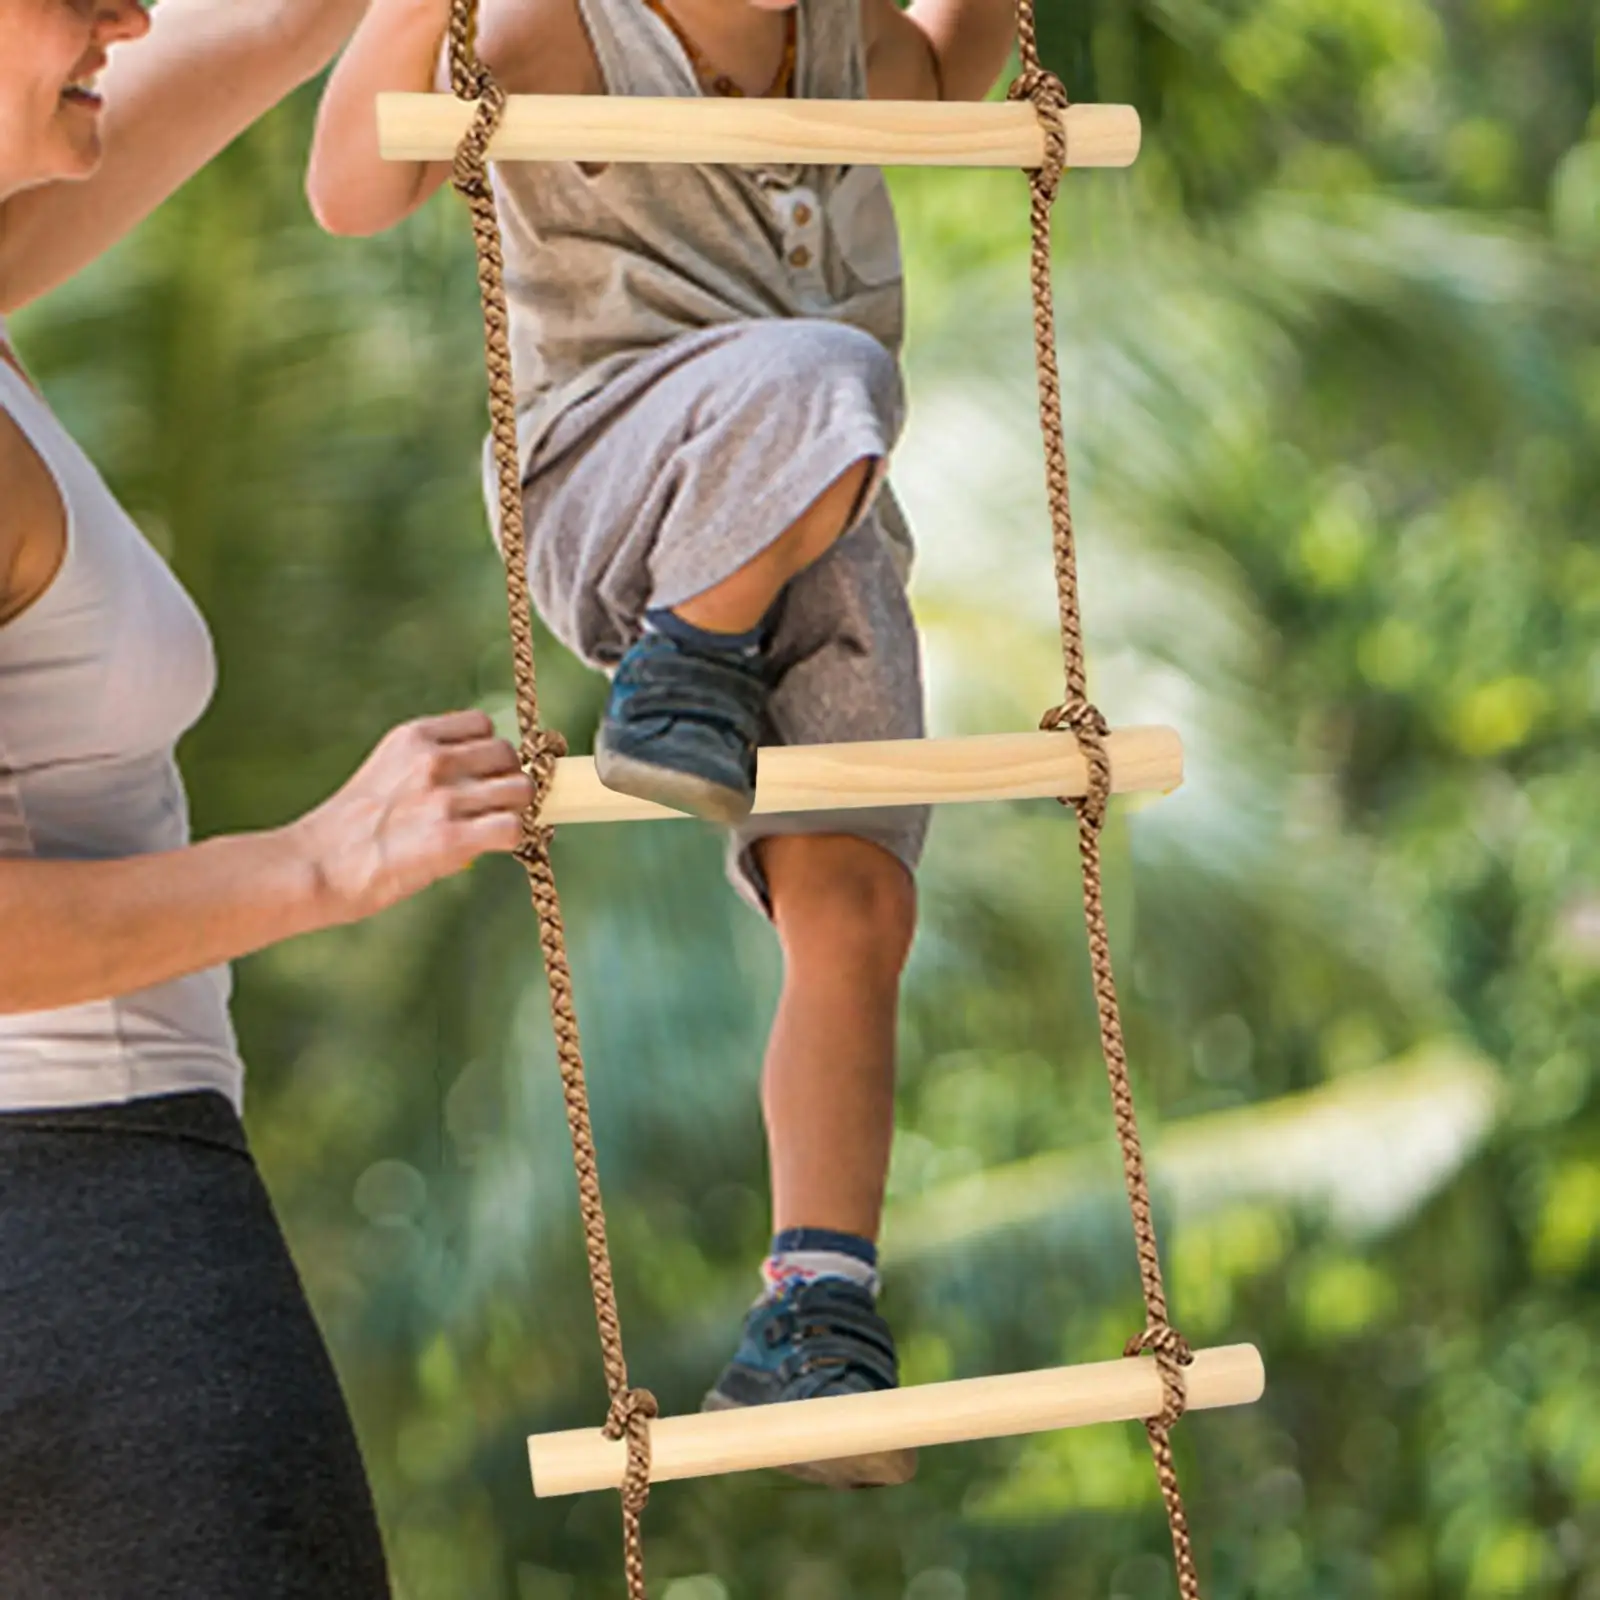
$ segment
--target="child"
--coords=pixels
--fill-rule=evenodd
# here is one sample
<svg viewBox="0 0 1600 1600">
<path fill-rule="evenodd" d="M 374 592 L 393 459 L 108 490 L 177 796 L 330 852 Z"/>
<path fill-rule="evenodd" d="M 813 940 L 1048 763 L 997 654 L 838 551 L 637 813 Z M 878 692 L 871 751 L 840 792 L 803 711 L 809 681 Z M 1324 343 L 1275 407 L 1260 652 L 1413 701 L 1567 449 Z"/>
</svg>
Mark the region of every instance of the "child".
<svg viewBox="0 0 1600 1600">
<path fill-rule="evenodd" d="M 892 1132 L 896 1010 L 915 919 L 914 877 L 927 823 L 922 810 L 751 818 L 757 745 L 921 737 L 919 648 L 905 590 L 912 541 L 883 473 L 902 426 L 902 276 L 893 214 L 881 174 L 868 168 L 523 165 L 494 170 L 506 255 L 533 598 L 553 632 L 613 678 L 595 752 L 606 784 L 726 824 L 734 884 L 774 922 L 787 971 L 763 1075 L 776 1234 L 741 1344 L 705 1404 L 720 1408 L 887 1388 L 898 1382 L 894 1339 L 876 1310 L 876 1245 Z M 1014 37 L 1010 0 L 796 0 L 487 0 L 479 49 L 509 93 L 978 99 L 999 79 Z M 308 181 L 312 209 L 330 232 L 377 233 L 412 212 L 449 177 L 449 164 L 390 164 L 379 159 L 372 106 L 377 92 L 447 87 L 441 51 L 449 0 L 377 0 L 326 89 Z M 805 1469 L 818 1482 L 853 1486 L 906 1481 L 915 1456 L 900 1452 Z"/>
</svg>

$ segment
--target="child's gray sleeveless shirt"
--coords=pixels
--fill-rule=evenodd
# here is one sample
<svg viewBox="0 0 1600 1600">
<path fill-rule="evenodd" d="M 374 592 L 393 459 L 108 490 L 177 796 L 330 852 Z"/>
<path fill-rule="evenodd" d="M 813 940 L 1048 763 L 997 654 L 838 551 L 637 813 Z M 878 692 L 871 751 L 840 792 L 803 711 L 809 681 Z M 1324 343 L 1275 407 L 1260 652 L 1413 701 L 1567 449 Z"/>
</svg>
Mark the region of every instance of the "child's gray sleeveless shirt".
<svg viewBox="0 0 1600 1600">
<path fill-rule="evenodd" d="M 899 242 L 888 191 L 877 168 L 797 167 L 764 168 L 616 165 L 592 174 L 572 163 L 512 163 L 493 168 L 502 226 L 524 469 L 557 416 L 623 374 L 633 362 L 679 336 L 739 320 L 818 317 L 843 322 L 868 333 L 898 357 L 903 335 L 903 289 Z M 610 95 L 696 97 L 702 92 L 684 51 L 668 26 L 640 0 L 577 0 Z M 862 100 L 868 91 L 858 0 L 799 0 L 795 97 Z"/>
</svg>

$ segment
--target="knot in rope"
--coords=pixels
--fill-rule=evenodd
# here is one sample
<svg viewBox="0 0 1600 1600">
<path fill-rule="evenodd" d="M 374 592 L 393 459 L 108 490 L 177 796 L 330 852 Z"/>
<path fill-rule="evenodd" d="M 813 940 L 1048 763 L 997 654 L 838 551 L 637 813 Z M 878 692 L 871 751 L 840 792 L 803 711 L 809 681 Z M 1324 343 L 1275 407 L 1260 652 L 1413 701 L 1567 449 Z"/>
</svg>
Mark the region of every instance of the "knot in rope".
<svg viewBox="0 0 1600 1600">
<path fill-rule="evenodd" d="M 477 102 L 473 121 L 457 150 L 452 167 L 452 186 L 467 199 L 486 200 L 491 198 L 488 180 L 487 152 L 502 118 L 506 102 L 505 93 L 485 69 L 479 68 L 473 93 L 460 96 Z"/>
<path fill-rule="evenodd" d="M 522 815 L 523 837 L 513 854 L 525 865 L 530 865 L 547 857 L 555 829 L 539 821 L 554 781 L 558 762 L 567 754 L 568 746 L 563 735 L 554 730 L 537 729 L 524 740 L 520 765 L 535 787 L 533 799 Z"/>
<path fill-rule="evenodd" d="M 565 738 L 558 730 L 538 729 L 524 742 L 521 760 L 522 769 L 535 785 L 535 793 L 529 812 L 535 816 L 542 811 L 555 777 L 558 762 L 568 754 L 568 745 Z"/>
<path fill-rule="evenodd" d="M 1151 1420 L 1164 1429 L 1170 1429 L 1183 1415 L 1187 1406 L 1187 1392 L 1181 1369 L 1192 1364 L 1194 1358 L 1191 1347 L 1180 1332 L 1167 1323 L 1152 1321 L 1136 1336 L 1128 1341 L 1124 1353 L 1127 1358 L 1150 1354 L 1155 1357 L 1162 1380 L 1165 1404 L 1159 1416 Z"/>
<path fill-rule="evenodd" d="M 1065 116 L 1071 102 L 1064 83 L 1057 75 L 1035 63 L 1026 66 L 1008 91 L 1008 99 L 1014 102 L 1029 102 L 1034 106 L 1044 131 L 1045 152 L 1043 165 L 1029 176 L 1037 194 L 1048 204 L 1053 204 L 1059 193 L 1068 165 L 1068 145 Z"/>
<path fill-rule="evenodd" d="M 651 1458 L 651 1423 L 659 1414 L 659 1405 L 652 1392 L 640 1388 L 622 1388 L 614 1394 L 602 1432 L 606 1438 L 627 1441 L 628 1461 L 622 1492 L 625 1511 L 634 1518 L 642 1511 L 649 1498 Z"/>
<path fill-rule="evenodd" d="M 487 150 L 503 116 L 507 97 L 476 52 L 474 40 L 477 10 L 476 0 L 453 0 L 449 25 L 449 67 L 452 92 L 460 100 L 478 103 L 474 120 L 458 147 L 453 165 L 452 182 L 456 190 L 472 200 L 489 198 L 487 176 Z"/>
<path fill-rule="evenodd" d="M 1063 800 L 1063 804 L 1073 805 L 1090 828 L 1097 832 L 1104 823 L 1112 788 L 1112 770 L 1106 743 L 1110 730 L 1108 721 L 1098 707 L 1084 699 L 1076 699 L 1050 709 L 1041 717 L 1040 728 L 1047 732 L 1071 732 L 1084 755 L 1088 768 L 1088 788 L 1084 796 L 1077 800 Z"/>
</svg>

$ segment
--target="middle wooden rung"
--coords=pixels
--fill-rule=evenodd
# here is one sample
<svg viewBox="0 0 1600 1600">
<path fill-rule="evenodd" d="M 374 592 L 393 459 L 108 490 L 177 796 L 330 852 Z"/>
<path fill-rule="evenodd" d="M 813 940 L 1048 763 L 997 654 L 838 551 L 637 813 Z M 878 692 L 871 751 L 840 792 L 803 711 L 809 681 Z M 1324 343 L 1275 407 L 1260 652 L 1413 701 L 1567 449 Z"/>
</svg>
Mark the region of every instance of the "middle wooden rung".
<svg viewBox="0 0 1600 1600">
<path fill-rule="evenodd" d="M 1069 733 L 1025 732 L 936 739 L 767 747 L 759 752 L 756 813 L 771 814 L 1083 796 L 1088 786 L 1087 762 Z M 540 820 L 553 826 L 673 818 L 682 814 L 605 788 L 590 757 L 568 757 L 561 761 Z M 1111 732 L 1107 741 L 1114 793 L 1169 792 L 1183 781 L 1183 749 L 1177 732 L 1164 727 L 1138 727 Z"/>
</svg>

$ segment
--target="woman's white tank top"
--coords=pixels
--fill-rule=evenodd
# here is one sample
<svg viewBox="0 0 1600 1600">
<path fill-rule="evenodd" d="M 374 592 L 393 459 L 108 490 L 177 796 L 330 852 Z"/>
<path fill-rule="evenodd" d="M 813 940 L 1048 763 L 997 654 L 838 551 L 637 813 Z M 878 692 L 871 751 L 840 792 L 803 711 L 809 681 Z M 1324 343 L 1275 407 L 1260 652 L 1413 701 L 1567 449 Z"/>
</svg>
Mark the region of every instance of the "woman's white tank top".
<svg viewBox="0 0 1600 1600">
<path fill-rule="evenodd" d="M 178 849 L 190 842 L 187 802 L 175 760 L 175 744 L 201 716 L 215 688 L 216 667 L 210 635 L 194 604 L 37 393 L 5 362 L 0 360 L 0 404 L 54 477 L 67 518 L 65 559 L 47 590 L 21 615 L 0 627 L 0 857 L 100 861 Z M 54 1010 L 0 1016 L 0 1111 L 119 1102 L 159 1094 L 215 1088 L 240 1105 L 243 1072 L 229 1016 L 230 972 L 220 967 L 135 993 Z"/>
</svg>

